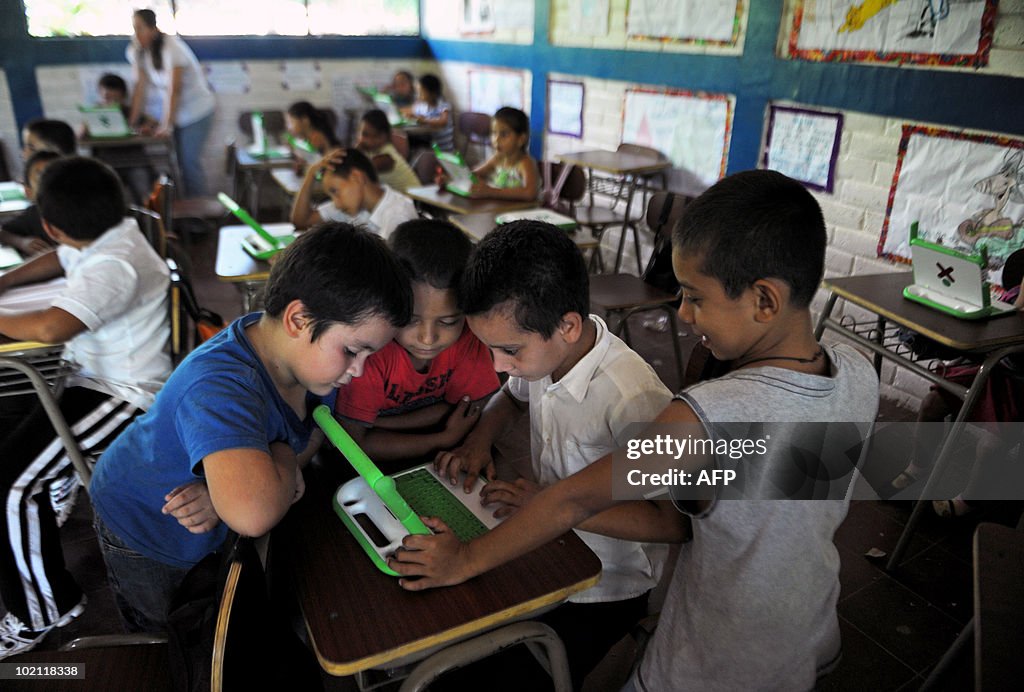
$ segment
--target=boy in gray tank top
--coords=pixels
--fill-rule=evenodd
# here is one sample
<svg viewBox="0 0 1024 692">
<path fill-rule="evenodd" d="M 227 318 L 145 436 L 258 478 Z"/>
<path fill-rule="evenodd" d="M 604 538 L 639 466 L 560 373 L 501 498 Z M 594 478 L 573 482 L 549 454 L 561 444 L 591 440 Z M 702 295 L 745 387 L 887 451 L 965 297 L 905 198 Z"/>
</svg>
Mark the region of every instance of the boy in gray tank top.
<svg viewBox="0 0 1024 692">
<path fill-rule="evenodd" d="M 656 633 L 627 689 L 656 690 L 812 689 L 817 676 L 837 660 L 840 650 L 836 610 L 839 558 L 831 539 L 847 511 L 846 499 L 790 500 L 770 489 L 776 470 L 786 462 L 784 446 L 768 446 L 767 452 L 749 453 L 734 462 L 749 471 L 743 493 L 679 504 L 681 513 L 658 512 L 655 502 L 616 503 L 610 490 L 615 479 L 611 454 L 537 494 L 530 503 L 496 529 L 463 545 L 439 521 L 428 522 L 436 535 L 409 537 L 390 565 L 404 575 L 423 577 L 401 582 L 410 591 L 458 583 L 509 560 L 576 526 L 615 537 L 647 541 L 676 540 L 686 512 L 692 517 L 693 542 L 683 546 Z M 684 293 L 679 315 L 717 359 L 731 363 L 729 375 L 685 389 L 658 417 L 655 424 L 699 424 L 715 440 L 723 423 L 780 425 L 781 429 L 802 423 L 852 424 L 853 431 L 867 430 L 877 412 L 878 380 L 869 362 L 848 346 L 823 347 L 814 339 L 809 304 L 821 280 L 827 239 L 818 202 L 798 183 L 776 172 L 757 170 L 726 177 L 691 203 L 673 234 L 673 266 Z M 680 456 L 675 469 L 694 474 L 723 465 L 721 457 Z M 617 504 L 616 512 L 600 513 Z"/>
</svg>

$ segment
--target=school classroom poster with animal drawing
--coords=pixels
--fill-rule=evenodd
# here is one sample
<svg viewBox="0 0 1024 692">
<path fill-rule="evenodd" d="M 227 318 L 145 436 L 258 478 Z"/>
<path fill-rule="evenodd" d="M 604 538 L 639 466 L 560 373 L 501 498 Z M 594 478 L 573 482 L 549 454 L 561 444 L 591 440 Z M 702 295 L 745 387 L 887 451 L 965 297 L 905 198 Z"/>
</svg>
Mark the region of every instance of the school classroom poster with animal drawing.
<svg viewBox="0 0 1024 692">
<path fill-rule="evenodd" d="M 987 64 L 994 30 L 997 0 L 796 0 L 789 45 L 791 56 L 808 60 L 827 61 L 888 61 L 929 64 L 983 66 Z"/>
<path fill-rule="evenodd" d="M 919 236 L 927 240 L 968 252 L 986 251 L 989 260 L 990 282 L 998 284 L 1006 257 L 1024 246 L 1024 140 L 993 136 L 971 135 L 942 129 L 908 125 L 904 127 L 885 220 L 879 245 L 879 256 L 903 262 L 909 259 L 909 230 L 912 222 L 919 222 Z"/>
</svg>

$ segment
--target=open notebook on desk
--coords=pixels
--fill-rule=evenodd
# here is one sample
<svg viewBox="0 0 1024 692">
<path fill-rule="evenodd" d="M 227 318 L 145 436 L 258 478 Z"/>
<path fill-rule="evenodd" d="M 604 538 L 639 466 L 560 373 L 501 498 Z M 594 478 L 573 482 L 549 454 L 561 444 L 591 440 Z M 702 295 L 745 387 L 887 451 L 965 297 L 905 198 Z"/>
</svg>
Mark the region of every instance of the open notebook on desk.
<svg viewBox="0 0 1024 692">
<path fill-rule="evenodd" d="M 441 518 L 461 540 L 467 541 L 486 532 L 501 522 L 492 516 L 494 508 L 481 507 L 479 495 L 484 483 L 479 478 L 471 493 L 463 493 L 461 481 L 455 487 L 437 474 L 430 462 L 390 476 L 384 475 L 334 418 L 329 408 L 321 404 L 314 411 L 314 418 L 328 438 L 360 475 L 339 487 L 333 498 L 334 510 L 378 569 L 389 575 L 399 576 L 385 564 L 388 557 L 398 548 L 406 535 L 431 533 L 421 520 L 420 516 L 435 516 Z"/>
</svg>

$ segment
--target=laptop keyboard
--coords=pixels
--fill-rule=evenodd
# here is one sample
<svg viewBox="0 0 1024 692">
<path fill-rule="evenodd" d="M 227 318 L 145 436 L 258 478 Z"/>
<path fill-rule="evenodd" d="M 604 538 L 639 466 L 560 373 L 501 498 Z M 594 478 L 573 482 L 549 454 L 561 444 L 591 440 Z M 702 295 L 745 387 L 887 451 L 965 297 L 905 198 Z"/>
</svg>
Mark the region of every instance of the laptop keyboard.
<svg viewBox="0 0 1024 692">
<path fill-rule="evenodd" d="M 468 541 L 487 532 L 487 527 L 456 497 L 434 476 L 425 467 L 394 477 L 397 489 L 413 510 L 420 516 L 439 517 L 447 524 L 461 541 Z"/>
<path fill-rule="evenodd" d="M 27 200 L 23 192 L 19 190 L 0 190 L 0 202 L 22 201 Z"/>
</svg>

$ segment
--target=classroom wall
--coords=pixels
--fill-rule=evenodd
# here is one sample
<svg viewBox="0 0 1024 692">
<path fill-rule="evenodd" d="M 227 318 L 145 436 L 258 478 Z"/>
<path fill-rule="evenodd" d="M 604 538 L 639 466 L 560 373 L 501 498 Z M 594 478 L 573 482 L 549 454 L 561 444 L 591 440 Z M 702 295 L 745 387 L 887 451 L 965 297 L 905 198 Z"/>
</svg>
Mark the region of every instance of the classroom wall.
<svg viewBox="0 0 1024 692">
<path fill-rule="evenodd" d="M 465 0 L 422 0 L 421 5 L 421 20 L 422 34 L 429 39 L 464 41 L 480 41 L 527 45 L 534 43 L 534 0 L 503 0 L 491 3 L 494 12 L 493 29 L 475 30 L 464 21 L 462 13 Z"/>
</svg>

